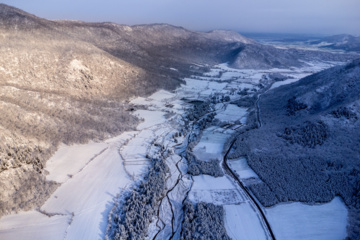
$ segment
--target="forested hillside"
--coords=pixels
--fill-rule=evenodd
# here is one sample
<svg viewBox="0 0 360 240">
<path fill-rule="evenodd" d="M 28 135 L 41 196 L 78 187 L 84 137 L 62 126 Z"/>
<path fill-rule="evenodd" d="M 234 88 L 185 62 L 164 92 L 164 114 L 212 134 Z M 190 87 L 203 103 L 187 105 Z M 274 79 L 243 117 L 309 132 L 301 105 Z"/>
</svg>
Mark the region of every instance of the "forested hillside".
<svg viewBox="0 0 360 240">
<path fill-rule="evenodd" d="M 279 202 L 296 201 L 311 203 L 329 202 L 336 196 L 341 196 L 350 210 L 350 217 L 349 236 L 354 239 L 359 236 L 360 196 L 360 180 L 359 176 L 360 166 L 360 120 L 360 61 L 356 60 L 344 66 L 335 67 L 302 79 L 296 83 L 280 87 L 261 96 L 259 102 L 261 126 L 246 133 L 237 139 L 236 146 L 236 155 L 246 155 L 250 166 L 264 182 L 254 186 L 252 190 L 264 206 L 271 206 Z"/>
</svg>

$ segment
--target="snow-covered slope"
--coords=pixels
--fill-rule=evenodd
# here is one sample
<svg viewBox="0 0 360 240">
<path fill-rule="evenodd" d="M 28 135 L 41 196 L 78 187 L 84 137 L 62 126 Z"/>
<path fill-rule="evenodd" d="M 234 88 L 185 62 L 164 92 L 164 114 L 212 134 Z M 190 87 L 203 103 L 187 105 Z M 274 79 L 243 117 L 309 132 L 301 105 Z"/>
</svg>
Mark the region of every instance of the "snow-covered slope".
<svg viewBox="0 0 360 240">
<path fill-rule="evenodd" d="M 247 155 L 249 164 L 265 183 L 261 186 L 253 188 L 254 193 L 265 206 L 271 206 L 276 202 L 299 201 L 310 203 L 319 202 L 329 202 L 336 196 L 341 196 L 349 209 L 350 222 L 349 233 L 352 238 L 357 234 L 359 211 L 358 197 L 359 189 L 359 178 L 357 173 L 359 168 L 359 117 L 360 109 L 359 105 L 360 87 L 360 61 L 356 60 L 348 64 L 336 67 L 311 75 L 291 84 L 278 87 L 262 95 L 258 103 L 258 117 L 261 122 L 261 127 L 252 130 L 240 137 L 247 141 L 237 141 L 237 150 L 239 156 Z M 270 190 L 269 194 L 264 194 L 265 190 Z"/>
</svg>

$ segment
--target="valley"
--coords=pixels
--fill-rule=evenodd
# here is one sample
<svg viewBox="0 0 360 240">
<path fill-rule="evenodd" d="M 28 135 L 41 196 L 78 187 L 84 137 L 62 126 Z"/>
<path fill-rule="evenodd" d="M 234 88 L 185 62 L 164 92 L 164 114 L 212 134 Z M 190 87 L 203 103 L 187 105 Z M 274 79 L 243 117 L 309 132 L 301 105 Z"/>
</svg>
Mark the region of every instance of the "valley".
<svg viewBox="0 0 360 240">
<path fill-rule="evenodd" d="M 103 23 L 44 19 L 5 4 L 0 5 L 0 240 L 60 239 L 183 239 L 357 239 L 360 234 L 360 137 L 360 64 L 357 38 L 349 35 L 339 35 L 304 45 L 303 38 L 285 45 L 255 41 L 236 32 L 220 30 L 198 32 L 166 24 L 125 25 L 107 22 Z M 324 41 L 330 44 L 322 48 Z"/>
<path fill-rule="evenodd" d="M 131 113 L 142 120 L 134 131 L 128 131 L 114 138 L 82 145 L 62 146 L 46 164 L 45 170 L 49 172 L 46 178 L 61 184 L 43 205 L 35 211 L 23 212 L 2 217 L 0 221 L 0 238 L 5 239 L 27 239 L 27 235 L 37 239 L 101 239 L 107 236 L 111 238 L 111 220 L 116 212 L 114 201 L 119 202 L 126 192 L 132 191 L 146 175 L 152 159 L 163 158 L 167 166 L 165 191 L 156 206 L 147 231 L 143 233 L 146 239 L 182 239 L 184 213 L 182 209 L 185 200 L 197 204 L 201 202 L 223 207 L 225 219 L 223 229 L 233 239 L 272 239 L 274 234 L 277 239 L 285 239 L 290 236 L 277 226 L 279 219 L 278 214 L 288 213 L 290 218 L 295 218 L 291 209 L 297 208 L 295 203 L 277 213 L 282 204 L 275 208 L 264 208 L 246 188 L 261 181 L 257 174 L 251 170 L 244 159 L 233 159 L 223 162 L 223 157 L 228 155 L 227 150 L 234 136 L 238 136 L 251 122 L 249 109 L 234 104 L 245 96 L 257 94 L 265 89 L 269 89 L 271 84 L 277 84 L 269 76 L 279 73 L 294 81 L 336 63 L 318 63 L 309 67 L 290 70 L 277 69 L 265 70 L 240 70 L 229 68 L 225 64 L 217 66 L 202 76 L 196 76 L 184 79 L 186 83 L 172 92 L 161 90 L 147 97 L 140 97 L 132 99 L 129 104 L 135 110 Z M 325 210 L 327 216 L 338 213 L 343 217 L 328 217 L 329 223 L 324 222 L 320 232 L 309 232 L 308 239 L 327 233 L 322 238 L 327 239 L 332 234 L 346 236 L 346 222 L 347 210 L 340 200 L 337 205 L 319 204 L 319 215 L 310 216 L 315 222 Z M 300 232 L 291 229 L 297 227 L 291 224 L 287 226 L 293 239 L 304 239 Z M 197 115 L 193 106 L 202 103 L 208 104 L 206 110 Z M 222 168 L 220 162 L 227 163 L 233 174 Z M 307 212 L 302 210 L 295 214 L 306 216 Z M 193 156 L 193 162 L 189 162 L 189 154 Z M 338 221 L 335 229 L 333 222 Z M 303 231 L 309 231 L 310 226 Z M 209 119 L 210 114 L 215 115 Z"/>
</svg>

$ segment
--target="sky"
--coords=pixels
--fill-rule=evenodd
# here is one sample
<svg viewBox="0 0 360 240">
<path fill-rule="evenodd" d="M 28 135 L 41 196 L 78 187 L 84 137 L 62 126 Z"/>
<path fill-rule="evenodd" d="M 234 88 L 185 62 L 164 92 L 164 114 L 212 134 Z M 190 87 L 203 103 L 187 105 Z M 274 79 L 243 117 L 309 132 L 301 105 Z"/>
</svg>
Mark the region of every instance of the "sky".
<svg viewBox="0 0 360 240">
<path fill-rule="evenodd" d="M 0 2 L 16 7 L 41 17 L 54 20 L 58 19 L 77 20 L 96 22 L 112 22 L 131 25 L 153 23 L 166 23 L 187 28 L 192 30 L 205 31 L 217 29 L 223 29 L 250 33 L 293 33 L 324 34 L 336 34 L 347 33 L 360 36 L 360 0 L 231 0 L 5 0 Z"/>
</svg>

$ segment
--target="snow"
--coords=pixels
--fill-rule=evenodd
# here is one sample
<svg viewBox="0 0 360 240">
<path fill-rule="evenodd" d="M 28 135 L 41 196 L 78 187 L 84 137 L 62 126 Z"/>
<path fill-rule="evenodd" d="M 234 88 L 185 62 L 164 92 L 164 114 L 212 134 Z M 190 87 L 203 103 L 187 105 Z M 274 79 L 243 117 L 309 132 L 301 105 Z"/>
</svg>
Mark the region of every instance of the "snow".
<svg viewBox="0 0 360 240">
<path fill-rule="evenodd" d="M 84 70 L 88 71 L 89 69 L 83 65 L 82 61 L 75 59 L 73 59 L 70 63 L 71 68 L 73 68 L 75 70 Z"/>
<path fill-rule="evenodd" d="M 222 70 L 220 69 L 216 68 L 218 69 L 213 68 L 211 69 L 209 69 L 211 70 L 203 75 L 209 77 L 214 77 L 218 76 L 220 71 Z"/>
<path fill-rule="evenodd" d="M 86 166 L 86 170 L 79 173 L 69 180 L 60 186 L 41 208 L 45 212 L 67 214 L 74 213 L 74 218 L 67 232 L 67 239 L 92 239 L 104 234 L 106 227 L 106 220 L 114 198 L 120 191 L 120 189 L 124 188 L 132 182 L 125 171 L 123 163 L 117 151 L 117 146 L 110 146 L 109 149 L 96 158 Z"/>
<path fill-rule="evenodd" d="M 228 236 L 234 240 L 258 240 L 267 239 L 264 231 L 258 231 L 263 228 L 258 217 L 251 206 L 248 204 L 242 204 L 238 205 L 224 205 L 225 215 L 225 226 Z"/>
<path fill-rule="evenodd" d="M 172 232 L 171 224 L 172 218 L 171 210 L 171 206 L 168 199 L 166 198 L 162 201 L 160 206 L 159 217 L 162 221 L 161 222 L 165 224 L 164 228 L 163 229 L 160 233 L 159 235 L 160 235 L 158 239 L 167 239 L 166 235 L 167 236 L 171 236 Z"/>
<path fill-rule="evenodd" d="M 250 168 L 245 157 L 240 157 L 242 158 L 232 159 L 228 160 L 227 162 L 230 168 L 236 172 L 239 176 L 240 179 L 244 179 L 253 178 L 259 179 L 258 175 Z"/>
<path fill-rule="evenodd" d="M 225 177 L 217 177 L 217 178 L 207 175 L 202 175 L 198 176 L 195 176 L 193 177 L 194 183 L 192 187 L 192 191 L 202 189 L 202 190 L 221 189 L 234 189 L 234 183 L 224 176 Z"/>
<path fill-rule="evenodd" d="M 246 108 L 242 108 L 232 104 L 228 104 L 225 111 L 218 113 L 215 117 L 215 118 L 220 120 L 221 121 L 230 122 L 234 122 L 238 120 L 240 120 L 241 123 L 245 124 L 246 122 L 246 118 L 247 110 Z"/>
<path fill-rule="evenodd" d="M 227 140 L 231 135 L 232 131 L 226 132 L 224 133 L 222 129 L 217 127 L 209 127 L 203 131 L 203 134 L 198 144 L 194 147 L 193 152 L 197 158 L 199 160 L 204 161 L 208 161 L 211 159 L 219 159 L 219 161 L 222 157 L 222 152 L 225 144 Z"/>
<path fill-rule="evenodd" d="M 324 204 L 312 205 L 308 205 L 301 203 L 279 204 L 276 206 L 266 210 L 268 219 L 276 237 L 276 239 L 300 239 L 298 240 L 314 239 L 321 240 L 342 239 L 346 238 L 347 214 L 347 209 L 340 197 L 336 197 L 331 202 Z"/>
<path fill-rule="evenodd" d="M 133 98 L 130 102 L 133 104 L 138 105 L 149 105 L 152 103 L 146 98 L 142 97 L 138 97 L 134 99 Z"/>
<path fill-rule="evenodd" d="M 193 202 L 201 202 L 212 203 L 217 205 L 221 205 L 238 204 L 242 203 L 245 201 L 244 197 L 238 190 L 232 181 L 231 181 L 225 176 L 216 178 L 211 176 L 205 175 L 201 175 L 193 177 L 193 185 L 188 198 Z"/>
<path fill-rule="evenodd" d="M 0 238 L 5 240 L 12 239 L 20 240 L 25 239 L 48 240 L 50 239 L 55 240 L 64 240 L 66 230 L 68 226 L 69 221 L 71 220 L 71 216 L 67 215 L 59 215 L 48 217 L 36 211 L 30 211 L 28 212 L 21 212 L 17 214 L 5 216 L 0 219 Z"/>
<path fill-rule="evenodd" d="M 208 82 L 203 80 L 198 80 L 189 78 L 185 78 L 186 85 L 181 85 L 183 86 L 185 91 L 188 90 L 193 90 L 192 93 L 194 92 L 198 92 L 203 89 L 206 89 L 208 86 Z"/>
<path fill-rule="evenodd" d="M 175 93 L 171 93 L 167 91 L 163 90 L 159 90 L 147 98 L 139 97 L 132 99 L 130 103 L 136 105 L 142 105 L 147 107 L 147 111 L 169 111 L 174 112 L 178 114 L 182 114 L 184 113 L 183 108 L 183 103 Z M 146 116 L 151 115 L 155 114 L 153 113 L 145 114 L 147 113 L 140 110 L 139 109 L 136 113 L 140 115 L 140 117 L 146 118 Z M 172 107 L 167 106 L 172 104 Z"/>
<path fill-rule="evenodd" d="M 62 183 L 69 179 L 73 175 L 80 171 L 89 161 L 99 153 L 104 150 L 108 147 L 106 143 L 88 143 L 90 144 L 82 145 L 78 144 L 69 146 L 61 145 L 55 154 L 47 161 L 45 169 L 50 173 L 47 177 L 47 180 L 50 180 Z"/>
<path fill-rule="evenodd" d="M 166 120 L 164 116 L 164 113 L 160 111 L 139 110 L 138 110 L 134 112 L 136 113 L 134 114 L 141 118 L 145 120 L 137 126 L 137 130 L 142 130 L 151 127 L 151 126 L 164 123 Z"/>
<path fill-rule="evenodd" d="M 248 83 L 238 83 L 236 84 L 238 88 L 243 89 L 247 88 L 250 89 L 255 88 L 257 87 L 252 84 Z"/>
<path fill-rule="evenodd" d="M 270 89 L 273 89 L 278 87 L 296 82 L 303 78 L 312 74 L 331 67 L 337 65 L 342 64 L 338 62 L 321 62 L 315 61 L 317 62 L 312 61 L 309 62 L 305 62 L 308 66 L 301 68 L 295 68 L 293 72 L 289 72 L 289 74 L 286 74 L 292 78 L 283 81 L 279 81 L 274 83 L 271 87 Z M 284 72 L 283 68 L 281 72 Z"/>
<path fill-rule="evenodd" d="M 270 89 L 272 89 L 285 85 L 296 82 L 300 79 L 287 79 L 287 80 L 275 82 L 271 87 Z"/>
<path fill-rule="evenodd" d="M 228 84 L 227 83 L 223 83 L 215 82 L 211 81 L 213 82 L 209 82 L 208 84 L 208 88 L 216 91 L 220 91 L 225 88 Z"/>
<path fill-rule="evenodd" d="M 124 189 L 131 185 L 133 181 L 127 173 L 124 166 L 124 162 L 118 152 L 119 148 L 135 136 L 133 132 L 126 132 L 119 136 L 100 143 L 91 143 L 82 145 L 62 146 L 55 154 L 47 164 L 47 169 L 50 173 L 47 178 L 61 182 L 62 184 L 50 197 L 40 209 L 42 213 L 34 211 L 28 212 L 23 212 L 7 216 L 0 219 L 0 239 L 57 239 L 58 235 L 60 239 L 80 239 L 97 239 L 105 234 L 108 213 L 112 207 L 114 197 Z M 49 218 L 46 214 L 52 215 Z"/>
<path fill-rule="evenodd" d="M 160 90 L 156 92 L 155 93 L 148 97 L 148 99 L 150 99 L 152 104 L 157 103 L 155 102 L 163 103 L 175 97 L 176 95 L 167 91 L 163 90 Z"/>
</svg>

